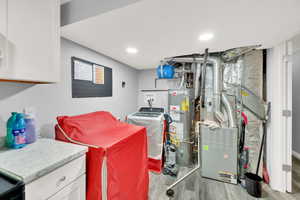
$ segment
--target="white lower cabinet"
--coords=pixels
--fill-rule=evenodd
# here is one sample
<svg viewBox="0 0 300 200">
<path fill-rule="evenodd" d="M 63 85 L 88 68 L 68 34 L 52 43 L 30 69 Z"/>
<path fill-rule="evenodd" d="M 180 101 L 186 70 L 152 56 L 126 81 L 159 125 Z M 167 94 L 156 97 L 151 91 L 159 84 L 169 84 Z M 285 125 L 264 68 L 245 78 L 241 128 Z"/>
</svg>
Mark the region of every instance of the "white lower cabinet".
<svg viewBox="0 0 300 200">
<path fill-rule="evenodd" d="M 86 159 L 85 155 L 84 155 L 64 165 L 49 173 L 30 183 L 25 186 L 25 199 L 28 200 L 85 200 L 86 188 Z"/>
</svg>

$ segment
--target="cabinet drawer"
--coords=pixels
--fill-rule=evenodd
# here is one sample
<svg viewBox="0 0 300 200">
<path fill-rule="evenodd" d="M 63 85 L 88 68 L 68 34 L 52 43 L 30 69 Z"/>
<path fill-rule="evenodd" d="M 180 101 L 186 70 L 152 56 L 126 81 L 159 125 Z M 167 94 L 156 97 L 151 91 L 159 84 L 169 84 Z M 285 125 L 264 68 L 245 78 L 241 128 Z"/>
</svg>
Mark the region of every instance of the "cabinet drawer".
<svg viewBox="0 0 300 200">
<path fill-rule="evenodd" d="M 82 175 L 85 174 L 86 168 L 86 158 L 85 156 L 81 156 L 81 157 L 77 159 L 72 161 L 50 173 L 32 182 L 27 185 L 25 185 L 25 193 L 26 199 L 31 200 L 43 200 L 48 198 L 53 195 L 66 186 Z"/>
<path fill-rule="evenodd" d="M 68 185 L 57 193 L 49 198 L 48 200 L 85 200 L 86 198 L 86 177 L 87 176 L 83 175 L 77 179 L 73 182 Z"/>
</svg>

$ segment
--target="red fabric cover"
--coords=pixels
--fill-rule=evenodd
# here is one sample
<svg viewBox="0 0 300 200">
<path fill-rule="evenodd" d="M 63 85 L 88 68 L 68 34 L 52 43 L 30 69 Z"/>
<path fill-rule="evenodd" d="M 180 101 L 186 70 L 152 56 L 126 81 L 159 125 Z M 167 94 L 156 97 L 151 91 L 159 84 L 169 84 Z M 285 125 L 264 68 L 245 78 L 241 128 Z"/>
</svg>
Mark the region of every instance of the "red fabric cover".
<svg viewBox="0 0 300 200">
<path fill-rule="evenodd" d="M 87 155 L 87 200 L 101 200 L 102 196 L 101 176 L 102 164 L 104 157 L 107 156 L 107 200 L 148 200 L 148 194 L 149 178 L 148 169 L 147 146 L 147 137 L 145 128 L 124 123 L 119 121 L 108 112 L 95 112 L 87 114 L 72 117 L 64 116 L 56 118 L 59 124 L 68 135 L 72 139 L 83 143 L 100 146 L 100 148 L 89 148 Z M 63 135 L 56 126 L 56 139 L 69 142 Z"/>
<path fill-rule="evenodd" d="M 162 172 L 163 162 L 162 160 L 155 159 L 151 158 L 148 158 L 148 166 L 150 171 L 151 169 L 151 171 L 156 173 L 160 173 Z"/>
</svg>

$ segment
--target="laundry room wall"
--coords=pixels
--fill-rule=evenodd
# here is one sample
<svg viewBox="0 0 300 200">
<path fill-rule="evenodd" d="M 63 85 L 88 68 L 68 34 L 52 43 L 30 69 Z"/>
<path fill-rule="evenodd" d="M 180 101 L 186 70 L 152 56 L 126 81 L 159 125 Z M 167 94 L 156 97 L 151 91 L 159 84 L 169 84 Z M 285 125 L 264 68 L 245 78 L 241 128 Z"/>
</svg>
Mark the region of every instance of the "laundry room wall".
<svg viewBox="0 0 300 200">
<path fill-rule="evenodd" d="M 140 70 L 138 74 L 139 89 L 138 98 L 138 107 L 147 107 L 149 106 L 146 100 L 147 96 L 153 96 L 155 100 L 153 104 L 153 107 L 159 107 L 163 108 L 168 109 L 168 94 L 167 90 L 169 89 L 173 89 L 177 88 L 179 84 L 177 80 L 157 80 L 156 83 L 156 88 L 155 85 L 155 80 L 157 77 L 156 73 L 156 69 L 149 69 L 145 70 Z"/>
<path fill-rule="evenodd" d="M 54 137 L 54 126 L 56 122 L 56 117 L 60 115 L 74 115 L 103 110 L 108 111 L 118 118 L 124 119 L 127 114 L 134 112 L 137 108 L 138 80 L 138 70 L 84 47 L 65 39 L 61 39 L 61 82 L 54 84 L 42 84 L 40 85 L 0 82 L 0 136 L 4 136 L 6 131 L 6 122 L 12 111 L 22 112 L 23 108 L 30 108 L 36 111 L 37 124 L 41 135 Z M 71 85 L 71 57 L 73 56 L 88 60 L 112 68 L 113 72 L 113 97 L 89 98 L 72 98 Z M 121 85 L 122 81 L 127 82 L 124 89 Z"/>
<path fill-rule="evenodd" d="M 299 122 L 300 118 L 300 91 L 298 88 L 300 84 L 300 34 L 298 35 L 292 39 L 293 47 L 293 84 L 292 93 L 293 91 L 292 104 L 293 116 L 292 121 L 293 119 L 292 126 L 293 131 L 292 136 L 293 145 L 292 147 L 294 155 L 295 155 L 300 158 L 300 126 Z"/>
</svg>

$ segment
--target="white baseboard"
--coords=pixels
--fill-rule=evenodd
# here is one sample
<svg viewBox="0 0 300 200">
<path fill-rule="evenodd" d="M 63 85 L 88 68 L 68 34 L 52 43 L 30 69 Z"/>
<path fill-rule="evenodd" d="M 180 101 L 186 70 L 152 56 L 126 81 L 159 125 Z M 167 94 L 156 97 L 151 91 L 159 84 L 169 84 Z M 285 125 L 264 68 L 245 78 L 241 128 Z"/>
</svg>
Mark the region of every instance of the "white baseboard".
<svg viewBox="0 0 300 200">
<path fill-rule="evenodd" d="M 300 153 L 296 152 L 297 151 L 292 151 L 292 155 L 299 160 L 300 160 Z"/>
</svg>

